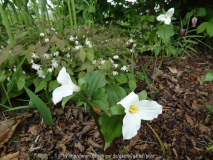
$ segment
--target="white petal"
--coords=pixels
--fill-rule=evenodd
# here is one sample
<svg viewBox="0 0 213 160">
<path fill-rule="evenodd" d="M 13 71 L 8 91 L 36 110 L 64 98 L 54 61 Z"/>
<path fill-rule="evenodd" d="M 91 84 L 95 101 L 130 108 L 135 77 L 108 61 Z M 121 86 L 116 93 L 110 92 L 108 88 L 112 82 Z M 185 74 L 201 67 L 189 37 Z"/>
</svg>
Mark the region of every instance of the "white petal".
<svg viewBox="0 0 213 160">
<path fill-rule="evenodd" d="M 158 16 L 157 19 L 159 21 L 164 21 L 165 20 L 165 16 L 166 15 L 162 14 Z"/>
<path fill-rule="evenodd" d="M 139 101 L 139 99 L 138 95 L 133 92 L 131 92 L 131 93 L 119 102 L 116 104 L 121 104 L 125 109 L 126 114 L 128 112 L 129 114 L 129 109 L 132 104 L 138 101 Z"/>
<path fill-rule="evenodd" d="M 72 84 L 73 92 L 79 92 L 80 91 L 80 87 L 79 87 L 73 83 Z"/>
<path fill-rule="evenodd" d="M 64 85 L 62 86 L 61 86 L 57 88 L 53 91 L 53 97 L 52 99 L 54 104 L 56 104 L 62 100 L 62 98 L 73 94 L 73 89 L 71 85 Z"/>
<path fill-rule="evenodd" d="M 169 25 L 171 22 L 171 18 L 169 17 L 167 17 L 164 22 L 165 24 Z"/>
<path fill-rule="evenodd" d="M 134 105 L 138 108 L 138 110 L 135 114 L 137 113 L 138 118 L 142 119 L 143 120 L 153 120 L 153 119 L 158 117 L 158 115 L 162 113 L 162 106 L 158 104 L 158 103 L 154 101 L 142 100 L 143 101 L 139 101 L 133 104 Z"/>
<path fill-rule="evenodd" d="M 173 16 L 174 12 L 174 8 L 172 8 L 168 10 L 166 14 L 167 16 L 171 18 Z"/>
<path fill-rule="evenodd" d="M 130 139 L 136 135 L 137 135 L 137 131 L 139 130 L 141 124 L 141 120 L 135 116 L 131 114 L 127 113 L 124 118 L 123 120 L 123 124 L 122 129 L 123 139 Z"/>
<path fill-rule="evenodd" d="M 57 80 L 61 85 L 67 85 L 72 82 L 70 76 L 66 71 L 65 67 L 63 67 L 60 71 L 58 75 Z"/>
</svg>

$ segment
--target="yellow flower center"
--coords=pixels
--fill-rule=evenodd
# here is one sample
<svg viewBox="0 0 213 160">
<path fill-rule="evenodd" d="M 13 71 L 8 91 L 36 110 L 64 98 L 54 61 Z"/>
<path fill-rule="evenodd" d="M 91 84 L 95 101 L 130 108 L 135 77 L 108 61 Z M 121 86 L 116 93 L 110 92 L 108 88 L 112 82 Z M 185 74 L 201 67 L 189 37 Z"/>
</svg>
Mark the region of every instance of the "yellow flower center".
<svg viewBox="0 0 213 160">
<path fill-rule="evenodd" d="M 166 20 L 168 17 L 169 16 L 165 16 Z"/>
<path fill-rule="evenodd" d="M 129 112 L 132 113 L 136 113 L 138 109 L 136 106 L 132 105 L 131 107 L 130 105 Z"/>
</svg>

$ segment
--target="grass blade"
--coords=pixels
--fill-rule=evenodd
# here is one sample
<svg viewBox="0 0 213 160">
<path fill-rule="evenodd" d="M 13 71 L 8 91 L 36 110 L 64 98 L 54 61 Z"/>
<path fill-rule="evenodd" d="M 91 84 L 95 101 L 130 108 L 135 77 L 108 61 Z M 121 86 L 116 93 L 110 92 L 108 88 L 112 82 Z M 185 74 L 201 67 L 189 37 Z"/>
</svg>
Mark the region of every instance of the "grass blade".
<svg viewBox="0 0 213 160">
<path fill-rule="evenodd" d="M 163 157 L 164 159 L 166 155 L 166 151 L 164 146 L 161 140 L 158 135 L 152 127 L 147 123 L 147 124 L 152 131 L 154 133 L 158 140 L 161 146 L 161 148 L 163 152 Z"/>
</svg>

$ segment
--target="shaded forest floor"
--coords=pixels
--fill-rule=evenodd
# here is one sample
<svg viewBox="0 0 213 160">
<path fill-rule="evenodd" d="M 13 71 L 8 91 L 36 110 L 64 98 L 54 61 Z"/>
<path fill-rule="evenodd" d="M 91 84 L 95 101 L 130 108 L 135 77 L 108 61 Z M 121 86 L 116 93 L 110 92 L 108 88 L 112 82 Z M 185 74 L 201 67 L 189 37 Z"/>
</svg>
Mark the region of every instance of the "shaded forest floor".
<svg viewBox="0 0 213 160">
<path fill-rule="evenodd" d="M 159 71 L 154 81 L 154 85 L 151 85 L 154 91 L 158 91 L 166 87 L 168 87 L 154 99 L 163 106 L 163 113 L 156 119 L 149 122 L 161 139 L 166 149 L 166 159 L 171 160 L 171 159 L 196 160 L 205 159 L 209 160 L 213 159 L 213 151 L 209 152 L 206 156 L 203 155 L 207 148 L 213 145 L 213 123 L 208 123 L 207 112 L 206 108 L 213 105 L 213 82 L 202 83 L 208 68 L 213 71 L 213 57 L 200 54 L 192 54 L 192 59 L 186 55 L 179 60 L 174 58 L 164 59 Z M 54 111 L 53 119 L 55 130 L 55 134 L 51 129 L 40 117 L 36 111 L 31 111 L 23 117 L 18 118 L 20 124 L 15 124 L 13 120 L 7 120 L 11 126 L 16 128 L 15 133 L 8 141 L 3 145 L 1 145 L 0 152 L 1 156 L 19 152 L 19 159 L 26 160 L 31 160 L 39 158 L 43 160 L 69 159 L 65 155 L 90 155 L 95 156 L 103 154 L 102 148 L 101 139 L 94 121 L 90 113 L 83 109 L 69 108 L 68 107 L 64 110 L 59 106 L 55 106 Z M 156 137 L 147 125 L 145 121 L 143 121 L 137 136 L 129 140 L 121 140 L 116 142 L 115 147 L 114 154 L 119 155 L 126 155 L 122 146 L 126 149 L 131 156 L 137 155 L 141 157 L 136 159 L 154 159 L 158 160 L 163 159 L 160 145 Z M 145 68 L 149 61 L 150 56 L 139 56 L 137 62 L 136 71 L 141 71 L 141 64 Z M 152 59 L 150 64 L 146 71 L 152 84 L 155 59 Z M 146 90 L 150 98 L 153 95 L 149 89 L 148 85 L 144 85 L 136 91 Z M 3 129 L 5 120 L 0 123 L 0 134 Z M 157 65 L 160 63 L 161 59 L 159 56 Z M 138 81 L 138 87 L 143 82 Z M 87 158 L 78 158 L 82 160 Z M 104 158 L 97 158 L 100 160 Z M 128 159 L 123 157 L 122 159 Z M 63 157 L 58 156 L 64 155 Z M 118 157 L 114 159 L 119 159 Z"/>
</svg>

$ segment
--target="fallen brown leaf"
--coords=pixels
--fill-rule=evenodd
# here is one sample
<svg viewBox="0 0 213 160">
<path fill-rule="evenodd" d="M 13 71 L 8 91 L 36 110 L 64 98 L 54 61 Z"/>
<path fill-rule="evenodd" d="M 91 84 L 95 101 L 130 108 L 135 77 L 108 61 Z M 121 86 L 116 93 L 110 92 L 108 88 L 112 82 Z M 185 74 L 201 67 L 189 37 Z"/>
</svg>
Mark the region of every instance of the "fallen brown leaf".
<svg viewBox="0 0 213 160">
<path fill-rule="evenodd" d="M 142 144 L 144 145 L 135 145 L 134 148 L 136 149 L 143 150 L 147 148 L 147 144 Z"/>
<path fill-rule="evenodd" d="M 19 119 L 17 123 L 12 126 L 8 126 L 8 128 L 7 128 L 1 132 L 0 133 L 0 149 L 2 147 L 4 143 L 8 141 L 13 134 L 18 125 L 25 119 L 24 115 L 23 117 Z M 7 123 L 6 121 L 5 123 Z"/>
<path fill-rule="evenodd" d="M 28 132 L 35 136 L 39 134 L 38 133 L 40 129 L 39 130 L 39 125 L 35 124 L 31 126 L 30 125 Z"/>
<path fill-rule="evenodd" d="M 84 145 L 82 145 L 79 141 L 77 144 L 76 142 L 74 146 L 78 148 L 80 152 L 83 152 L 85 149 Z"/>
<path fill-rule="evenodd" d="M 132 146 L 136 144 L 139 138 L 139 137 L 138 133 L 134 138 L 131 139 L 129 145 L 125 146 L 124 148 L 129 152 L 131 150 Z"/>
<path fill-rule="evenodd" d="M 13 159 L 18 157 L 19 155 L 19 151 L 14 153 L 11 154 L 11 153 L 4 156 L 0 158 L 0 160 L 13 160 Z"/>
</svg>

